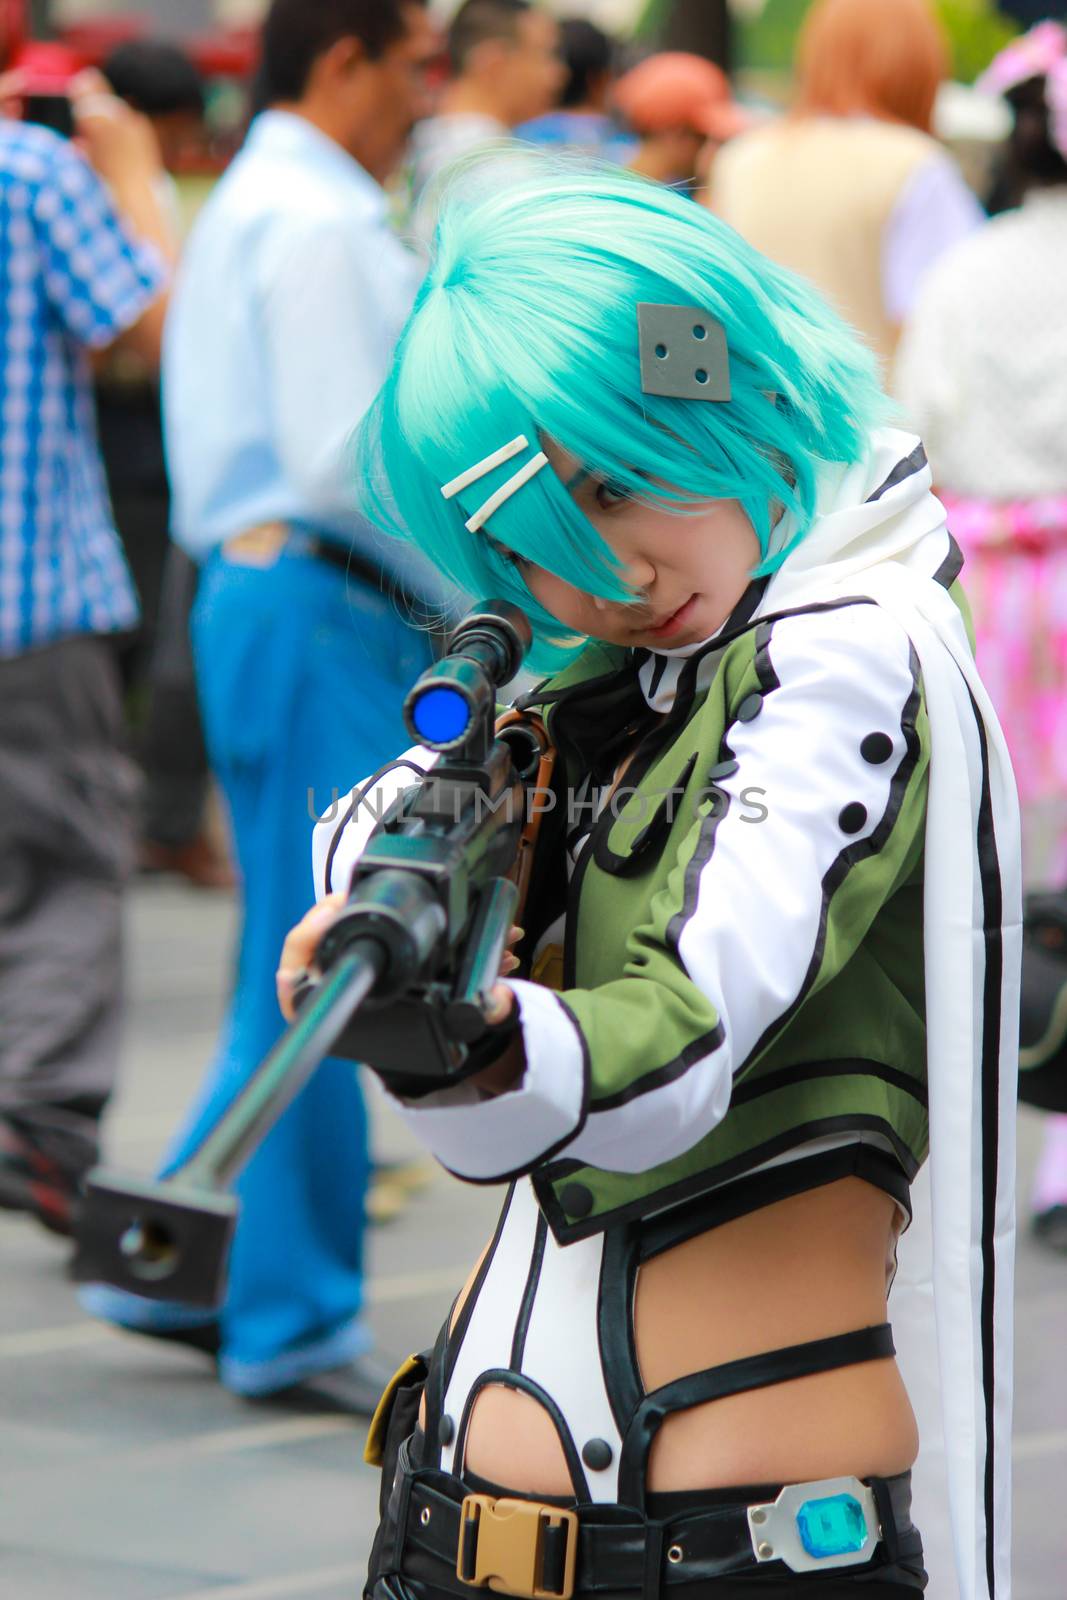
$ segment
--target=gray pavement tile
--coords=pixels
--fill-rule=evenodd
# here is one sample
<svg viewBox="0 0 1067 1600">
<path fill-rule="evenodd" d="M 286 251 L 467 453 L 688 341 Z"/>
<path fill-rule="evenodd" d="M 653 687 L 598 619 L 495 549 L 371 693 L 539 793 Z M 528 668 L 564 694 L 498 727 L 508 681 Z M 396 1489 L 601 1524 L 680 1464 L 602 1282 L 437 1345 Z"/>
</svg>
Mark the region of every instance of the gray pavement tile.
<svg viewBox="0 0 1067 1600">
<path fill-rule="evenodd" d="M 178 1600 L 194 1586 L 204 1589 L 218 1582 L 218 1574 L 167 1571 L 155 1565 L 133 1564 L 113 1558 L 99 1560 L 86 1558 L 84 1554 L 58 1555 L 49 1550 L 19 1547 L 0 1543 L 0 1569 L 5 1587 L 3 1593 L 19 1600 Z"/>
<path fill-rule="evenodd" d="M 320 1440 L 315 1463 L 303 1458 L 299 1444 L 248 1454 L 237 1450 L 216 1456 L 177 1453 L 151 1462 L 132 1453 L 126 1465 L 111 1463 L 108 1470 L 88 1474 L 82 1465 L 51 1473 L 52 1516 L 46 1524 L 35 1508 L 41 1491 L 32 1483 L 5 1491 L 0 1537 L 39 1547 L 55 1557 L 103 1563 L 114 1559 L 118 1550 L 127 1565 L 185 1574 L 185 1590 L 201 1585 L 205 1572 L 220 1578 L 267 1578 L 279 1572 L 362 1560 L 376 1501 L 377 1483 L 353 1468 L 354 1443 L 336 1437 L 332 1459 L 323 1459 Z"/>
<path fill-rule="evenodd" d="M 0 1486 L 16 1476 L 24 1478 L 33 1473 L 40 1473 L 44 1482 L 55 1468 L 80 1463 L 84 1466 L 99 1458 L 98 1441 L 90 1434 L 81 1434 L 75 1429 L 61 1426 L 54 1422 L 19 1423 L 5 1416 L 0 1431 L 2 1454 L 0 1461 Z M 0 1524 L 3 1515 L 0 1506 Z"/>
<path fill-rule="evenodd" d="M 1057 1508 L 1065 1486 L 1064 1453 L 1062 1448 L 1058 1458 L 1046 1458 L 1039 1461 L 1016 1461 L 1014 1487 L 1013 1600 L 1063 1600 L 1067 1590 L 1067 1536 L 1062 1515 Z"/>
<path fill-rule="evenodd" d="M 4 1336 L 29 1335 L 34 1328 L 75 1321 L 81 1314 L 73 1298 L 67 1272 L 70 1243 L 48 1234 L 32 1219 L 24 1217 L 0 1235 L 0 1274 L 6 1287 L 0 1294 L 0 1347 Z M 0 1361 L 0 1394 L 3 1390 L 3 1365 Z"/>
<path fill-rule="evenodd" d="M 1063 1440 L 1065 1453 L 1060 1458 L 1063 1488 L 1067 1488 L 1067 1372 L 1063 1358 L 1067 1343 L 1067 1315 L 1062 1296 L 1059 1303 L 1026 1308 L 1026 1326 L 1016 1337 L 1016 1391 L 1014 1430 L 1017 1439 L 1058 1432 Z"/>
<path fill-rule="evenodd" d="M 4 1422 L 45 1425 L 58 1418 L 65 1429 L 98 1438 L 105 1454 L 128 1439 L 164 1437 L 210 1425 L 217 1414 L 241 1403 L 219 1391 L 209 1360 L 191 1351 L 173 1349 L 104 1329 L 102 1338 L 74 1350 L 1 1363 L 0 1382 L 4 1389 Z M 85 1323 L 95 1333 L 97 1325 Z"/>
</svg>

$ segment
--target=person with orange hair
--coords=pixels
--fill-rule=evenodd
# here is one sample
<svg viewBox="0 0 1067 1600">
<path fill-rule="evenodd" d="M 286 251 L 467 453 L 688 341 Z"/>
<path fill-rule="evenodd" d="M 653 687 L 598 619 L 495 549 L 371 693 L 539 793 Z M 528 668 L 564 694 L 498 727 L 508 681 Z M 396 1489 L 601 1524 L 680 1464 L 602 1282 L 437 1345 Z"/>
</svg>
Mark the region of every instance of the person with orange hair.
<svg viewBox="0 0 1067 1600">
<path fill-rule="evenodd" d="M 717 151 L 725 142 L 750 127 L 753 119 L 733 98 L 729 80 L 721 68 L 699 56 L 683 52 L 661 52 L 645 59 L 620 78 L 615 87 L 614 99 L 616 107 L 639 140 L 639 147 L 628 163 L 631 170 L 653 180 L 688 189 L 706 180 Z"/>
<path fill-rule="evenodd" d="M 899 333 L 925 272 L 942 253 L 981 224 L 984 215 L 953 160 L 931 134 L 936 89 L 948 75 L 948 46 L 928 0 L 815 0 L 800 33 L 796 59 L 798 94 L 793 113 L 732 142 L 716 161 L 708 204 L 757 248 L 815 282 L 890 368 Z"/>
</svg>

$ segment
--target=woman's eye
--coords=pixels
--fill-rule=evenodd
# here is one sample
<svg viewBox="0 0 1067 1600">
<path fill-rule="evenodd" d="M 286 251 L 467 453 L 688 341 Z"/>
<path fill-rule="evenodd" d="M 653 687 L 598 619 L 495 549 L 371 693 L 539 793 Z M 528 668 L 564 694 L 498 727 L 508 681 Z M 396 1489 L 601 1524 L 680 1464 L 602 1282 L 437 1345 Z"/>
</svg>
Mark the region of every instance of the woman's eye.
<svg viewBox="0 0 1067 1600">
<path fill-rule="evenodd" d="M 608 510 L 627 502 L 631 497 L 626 490 L 619 485 L 608 481 L 601 481 L 596 485 L 595 496 L 596 503 L 600 509 Z"/>
<path fill-rule="evenodd" d="M 495 540 L 490 540 L 491 547 L 502 560 L 512 565 L 519 567 L 527 564 L 525 558 L 510 548 Z"/>
</svg>

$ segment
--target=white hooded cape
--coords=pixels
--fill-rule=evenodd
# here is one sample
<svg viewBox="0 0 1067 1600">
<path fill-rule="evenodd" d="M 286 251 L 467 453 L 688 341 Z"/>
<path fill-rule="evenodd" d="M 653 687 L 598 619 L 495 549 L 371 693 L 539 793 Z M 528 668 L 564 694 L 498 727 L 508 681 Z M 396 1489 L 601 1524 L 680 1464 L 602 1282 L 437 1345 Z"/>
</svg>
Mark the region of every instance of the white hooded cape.
<svg viewBox="0 0 1067 1600">
<path fill-rule="evenodd" d="M 890 1310 L 904 1377 L 919 1419 L 922 1452 L 915 1473 L 915 1521 L 923 1535 L 933 1600 L 1010 1600 L 1011 1420 L 1015 1125 L 1021 919 L 1018 804 L 1010 761 L 994 710 L 977 673 L 963 620 L 944 583 L 959 560 L 919 440 L 886 428 L 872 436 L 872 454 L 861 465 L 825 476 L 813 529 L 775 574 L 760 609 L 772 613 L 847 595 L 869 596 L 895 615 L 915 646 L 925 691 L 932 747 L 926 839 L 924 921 L 931 1155 L 913 1190 L 915 1221 L 902 1239 Z"/>
</svg>

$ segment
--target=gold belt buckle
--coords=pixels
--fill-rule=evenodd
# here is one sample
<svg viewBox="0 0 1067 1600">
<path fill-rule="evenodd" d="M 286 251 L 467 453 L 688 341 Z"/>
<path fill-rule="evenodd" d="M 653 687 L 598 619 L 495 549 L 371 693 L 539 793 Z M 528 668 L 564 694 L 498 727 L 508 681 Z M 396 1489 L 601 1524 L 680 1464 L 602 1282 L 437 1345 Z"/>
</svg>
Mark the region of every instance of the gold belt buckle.
<svg viewBox="0 0 1067 1600">
<path fill-rule="evenodd" d="M 497 1498 L 483 1494 L 468 1494 L 462 1504 L 456 1566 L 457 1575 L 463 1583 L 530 1600 L 571 1600 L 574 1590 L 578 1537 L 578 1516 L 571 1510 L 526 1500 Z M 544 1586 L 547 1544 L 556 1534 L 559 1529 L 565 1542 L 562 1566 L 562 1588 Z"/>
</svg>

